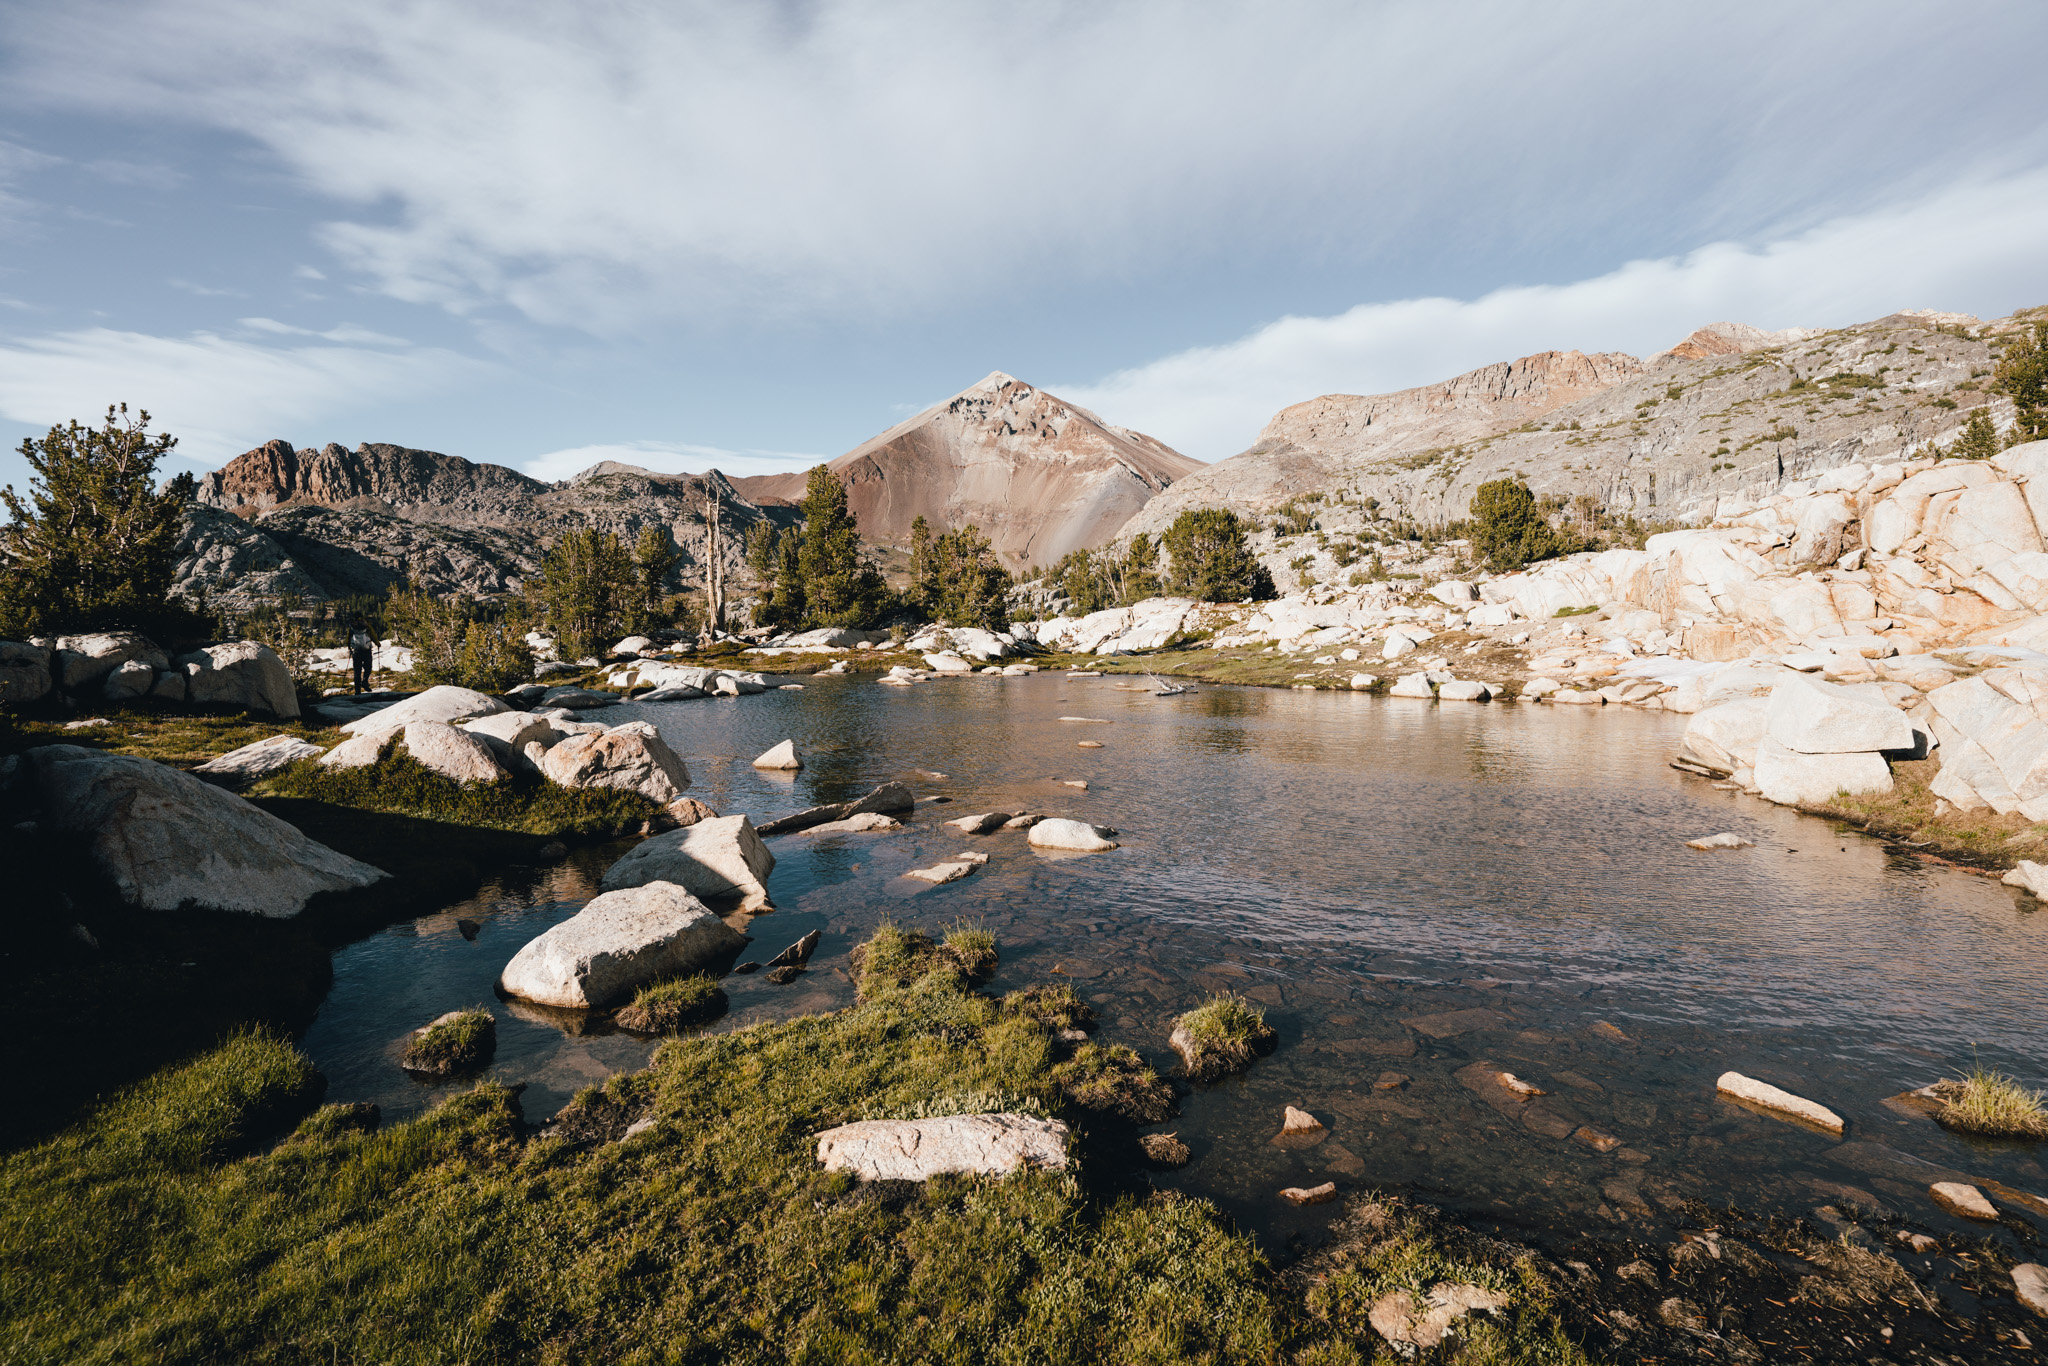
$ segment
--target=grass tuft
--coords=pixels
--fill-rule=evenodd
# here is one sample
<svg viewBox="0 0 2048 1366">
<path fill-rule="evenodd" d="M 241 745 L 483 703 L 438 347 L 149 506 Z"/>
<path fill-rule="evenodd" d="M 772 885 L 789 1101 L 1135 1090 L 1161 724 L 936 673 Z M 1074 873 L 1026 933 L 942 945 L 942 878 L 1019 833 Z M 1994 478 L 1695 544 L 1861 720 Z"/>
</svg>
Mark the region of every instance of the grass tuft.
<svg viewBox="0 0 2048 1366">
<path fill-rule="evenodd" d="M 1135 1051 L 1123 1045 L 1105 1045 L 1090 1042 L 1079 1047 L 1071 1059 L 1054 1067 L 1049 1076 L 1069 1102 L 1082 1108 L 1114 1115 L 1138 1125 L 1161 1123 L 1173 1114 L 1175 1097 L 1172 1086 L 1143 1061 Z"/>
<path fill-rule="evenodd" d="M 400 1062 L 407 1071 L 427 1076 L 446 1077 L 476 1070 L 489 1061 L 495 1046 L 495 1020 L 488 1010 L 478 1007 L 472 1010 L 453 1013 L 436 1020 L 408 1041 Z"/>
<path fill-rule="evenodd" d="M 1012 992 L 1001 999 L 1005 1015 L 1034 1020 L 1052 1031 L 1093 1029 L 1097 1015 L 1070 984 L 1029 986 Z"/>
<path fill-rule="evenodd" d="M 994 973 L 999 958 L 993 934 L 980 926 L 957 924 L 947 931 L 943 942 L 936 942 L 924 931 L 883 921 L 868 942 L 853 949 L 851 963 L 861 1001 L 894 992 L 914 989 L 943 991 L 955 985 L 962 988 L 984 981 Z M 928 989 L 921 985 L 928 977 L 939 979 Z"/>
<path fill-rule="evenodd" d="M 2048 1140 L 2048 1109 L 2044 1109 L 2042 1092 L 2025 1090 L 2016 1080 L 1978 1065 L 1962 1079 L 1945 1080 L 1936 1084 L 1935 1091 L 1945 1104 L 1935 1117 L 1947 1128 L 1980 1136 Z"/>
<path fill-rule="evenodd" d="M 998 964 L 997 944 L 994 934 L 981 923 L 961 919 L 949 925 L 943 934 L 942 947 L 972 980 L 984 981 L 993 976 Z"/>
<path fill-rule="evenodd" d="M 533 775 L 516 775 L 491 784 L 459 783 L 431 770 L 398 749 L 395 735 L 373 765 L 349 769 L 326 768 L 316 759 L 303 760 L 253 788 L 251 795 L 308 799 L 342 807 L 397 812 L 452 824 L 554 836 L 613 837 L 629 833 L 660 811 L 660 805 L 637 793 L 611 788 L 568 789 Z"/>
<path fill-rule="evenodd" d="M 730 1004 L 727 995 L 714 978 L 703 974 L 653 984 L 639 989 L 630 1005 L 616 1012 L 615 1021 L 623 1028 L 641 1033 L 671 1034 L 690 1026 L 713 1020 L 724 1014 Z"/>
<path fill-rule="evenodd" d="M 1171 1041 L 1181 1056 L 1188 1076 L 1194 1081 L 1208 1081 L 1248 1067 L 1255 1058 L 1272 1050 L 1278 1035 L 1265 1023 L 1263 1009 L 1242 997 L 1228 992 L 1213 996 L 1209 1001 L 1179 1017 Z"/>
</svg>

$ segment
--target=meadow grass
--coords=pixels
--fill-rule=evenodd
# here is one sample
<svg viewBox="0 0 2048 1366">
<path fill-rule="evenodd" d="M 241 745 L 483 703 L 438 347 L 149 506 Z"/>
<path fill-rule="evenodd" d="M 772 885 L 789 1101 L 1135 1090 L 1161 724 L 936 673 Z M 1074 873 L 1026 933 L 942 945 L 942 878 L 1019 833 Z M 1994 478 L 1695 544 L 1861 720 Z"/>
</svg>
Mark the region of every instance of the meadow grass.
<svg viewBox="0 0 2048 1366">
<path fill-rule="evenodd" d="M 615 1021 L 623 1028 L 641 1033 L 666 1034 L 717 1018 L 726 1012 L 730 1000 L 713 977 L 698 975 L 673 979 L 641 988 L 630 1004 L 615 1013 Z"/>
</svg>

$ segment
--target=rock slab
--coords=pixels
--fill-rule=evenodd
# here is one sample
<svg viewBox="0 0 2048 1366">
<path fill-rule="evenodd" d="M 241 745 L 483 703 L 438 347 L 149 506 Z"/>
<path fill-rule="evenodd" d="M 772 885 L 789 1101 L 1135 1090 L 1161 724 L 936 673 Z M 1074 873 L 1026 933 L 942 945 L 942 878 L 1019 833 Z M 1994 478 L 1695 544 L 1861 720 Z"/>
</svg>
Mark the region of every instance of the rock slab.
<svg viewBox="0 0 2048 1366">
<path fill-rule="evenodd" d="M 1729 1070 L 1717 1080 L 1717 1092 L 1803 1121 L 1838 1135 L 1842 1134 L 1845 1125 L 1839 1115 L 1823 1106 L 1766 1083 Z"/>
<path fill-rule="evenodd" d="M 191 772 L 221 786 L 238 787 L 280 771 L 301 759 L 318 757 L 322 752 L 320 748 L 296 736 L 281 734 L 243 746 L 195 767 Z"/>
<path fill-rule="evenodd" d="M 923 1181 L 940 1174 L 1006 1175 L 1025 1170 L 1063 1171 L 1067 1165 L 1068 1128 L 1059 1122 L 1020 1114 L 981 1114 L 914 1120 L 867 1120 L 836 1127 L 818 1134 L 816 1155 L 827 1171 L 849 1170 L 862 1180 L 898 1180 Z"/>
<path fill-rule="evenodd" d="M 1034 847 L 1068 851 L 1095 852 L 1118 848 L 1120 844 L 1108 837 L 1116 832 L 1109 829 L 1070 819 L 1045 819 L 1031 826 L 1027 834 L 1028 843 Z"/>
<path fill-rule="evenodd" d="M 147 910 L 172 910 L 186 906 L 282 918 L 297 914 L 318 893 L 354 890 L 385 879 L 388 874 L 309 839 L 292 826 L 219 787 L 151 760 L 52 744 L 28 751 L 40 784 L 46 827 L 54 832 L 86 838 L 93 862 L 129 903 Z"/>
<path fill-rule="evenodd" d="M 649 982 L 690 972 L 726 953 L 735 953 L 747 942 L 684 888 L 669 882 L 655 881 L 596 897 L 572 918 L 557 925 L 522 947 L 502 972 L 497 985 L 509 995 L 560 1008 L 599 1008 L 613 1004 Z"/>
<path fill-rule="evenodd" d="M 756 910 L 768 905 L 766 882 L 776 862 L 745 814 L 707 819 L 685 828 L 650 837 L 621 858 L 605 872 L 600 885 L 607 892 L 661 881 L 674 883 L 699 897 L 722 898 L 739 895 L 744 909 Z"/>
</svg>

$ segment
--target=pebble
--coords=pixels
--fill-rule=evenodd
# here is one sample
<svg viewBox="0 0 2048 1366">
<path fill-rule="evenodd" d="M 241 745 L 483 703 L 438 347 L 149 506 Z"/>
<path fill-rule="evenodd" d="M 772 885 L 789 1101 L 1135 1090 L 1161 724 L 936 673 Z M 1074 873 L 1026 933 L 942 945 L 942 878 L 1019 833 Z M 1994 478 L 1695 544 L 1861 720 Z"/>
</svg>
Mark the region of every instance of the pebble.
<svg viewBox="0 0 2048 1366">
<path fill-rule="evenodd" d="M 1281 1197 L 1296 1206 L 1306 1206 L 1327 1203 L 1337 1198 L 1337 1187 L 1333 1181 L 1311 1188 L 1290 1187 L 1282 1189 L 1279 1193 Z"/>
</svg>

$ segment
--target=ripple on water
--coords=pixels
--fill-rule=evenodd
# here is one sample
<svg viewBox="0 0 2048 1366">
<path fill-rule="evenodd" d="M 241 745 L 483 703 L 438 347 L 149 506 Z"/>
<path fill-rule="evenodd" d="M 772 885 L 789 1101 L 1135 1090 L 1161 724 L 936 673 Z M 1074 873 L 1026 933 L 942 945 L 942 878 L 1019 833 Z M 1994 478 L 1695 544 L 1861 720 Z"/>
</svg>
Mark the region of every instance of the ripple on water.
<svg viewBox="0 0 2048 1366">
<path fill-rule="evenodd" d="M 1953 1169 L 2043 1191 L 2048 1177 L 2027 1149 L 1970 1142 L 1884 1107 L 1884 1098 L 1981 1059 L 2042 1085 L 2037 1026 L 2048 1003 L 2048 943 L 2041 919 L 1994 882 L 1900 857 L 1879 845 L 1669 769 L 1682 718 L 1632 711 L 1453 705 L 1325 692 L 1210 688 L 1170 699 L 1045 675 L 936 681 L 905 690 L 820 679 L 801 692 L 610 709 L 607 720 L 651 719 L 690 765 L 697 795 L 720 811 L 767 815 L 859 794 L 889 778 L 955 801 L 921 808 L 902 834 L 779 838 L 772 891 L 779 910 L 750 924 L 761 958 L 814 928 L 824 933 L 810 973 L 783 988 L 758 975 L 726 979 L 733 1009 L 716 1030 L 850 1003 L 844 956 L 884 918 L 936 926 L 964 916 L 997 931 L 1005 959 L 995 990 L 1065 976 L 1097 1007 L 1106 1039 L 1129 1043 L 1168 1070 L 1167 1022 L 1214 990 L 1236 990 L 1264 1004 L 1282 1045 L 1245 1075 L 1186 1096 L 1176 1128 L 1196 1160 L 1155 1180 L 1210 1197 L 1267 1235 L 1320 1225 L 1328 1211 L 1275 1209 L 1274 1190 L 1340 1176 L 1543 1223 L 1646 1221 L 1686 1197 L 1792 1211 L 1839 1199 L 1873 1200 L 1937 1223 L 1925 1185 Z M 528 1116 L 548 1115 L 582 1086 L 645 1063 L 653 1045 L 605 1025 L 495 1002 L 495 975 L 525 941 L 576 912 L 619 846 L 545 870 L 514 870 L 471 900 L 347 946 L 306 1044 L 339 1099 L 375 1099 L 392 1118 L 419 1113 L 450 1089 L 408 1079 L 394 1061 L 405 1033 L 450 1008 L 489 1002 L 501 1020 L 494 1075 L 525 1084 Z M 1000 807 L 1114 824 L 1125 847 L 1105 855 L 1057 859 L 1030 850 L 1019 832 L 970 838 L 940 825 L 948 816 Z M 1820 1100 L 1850 1120 L 1842 1142 L 1717 1102 L 1713 1079 L 1731 1067 Z M 933 889 L 899 874 L 969 846 L 991 855 L 975 877 Z M 1460 1079 L 1477 1062 L 1508 1070 L 1549 1094 L 1507 1107 Z M 1330 1132 L 1312 1147 L 1274 1146 L 1284 1104 L 1311 1110 Z M 807 765 L 794 777 L 752 770 L 750 756 L 792 737 Z M 1704 855 L 1682 841 L 1728 828 L 1756 841 L 1755 849 Z M 1108 718 L 1080 750 L 1066 713 Z M 484 923 L 474 943 L 455 930 L 461 916 Z M 1581 1130 L 1621 1140 L 1602 1152 Z"/>
</svg>

